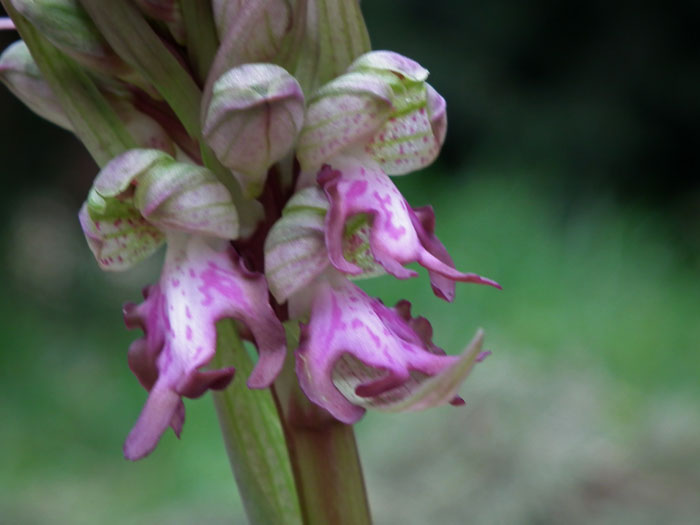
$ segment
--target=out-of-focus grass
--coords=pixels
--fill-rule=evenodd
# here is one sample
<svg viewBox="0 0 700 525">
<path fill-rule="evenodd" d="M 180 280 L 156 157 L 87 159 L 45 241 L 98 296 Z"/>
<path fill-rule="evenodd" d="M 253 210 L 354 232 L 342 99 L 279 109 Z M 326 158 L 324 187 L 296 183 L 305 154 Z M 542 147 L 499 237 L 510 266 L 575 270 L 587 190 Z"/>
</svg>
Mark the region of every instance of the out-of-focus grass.
<svg viewBox="0 0 700 525">
<path fill-rule="evenodd" d="M 459 351 L 479 325 L 487 329 L 487 344 L 495 353 L 477 368 L 462 390 L 468 406 L 408 415 L 369 415 L 357 428 L 377 523 L 656 523 L 686 523 L 700 511 L 695 497 L 700 489 L 700 388 L 696 374 L 700 370 L 699 271 L 684 264 L 665 236 L 663 218 L 598 202 L 583 209 L 566 210 L 522 178 L 488 177 L 487 173 L 466 182 L 427 173 L 398 180 L 412 205 L 435 204 L 438 232 L 461 270 L 479 272 L 500 281 L 505 291 L 461 284 L 452 306 L 434 298 L 426 277 L 400 282 L 384 277 L 362 285 L 390 305 L 400 297 L 412 300 L 415 312 L 432 320 L 437 342 L 451 352 Z M 168 433 L 155 453 L 145 461 L 130 465 L 120 457 L 121 442 L 136 417 L 145 396 L 125 365 L 125 350 L 136 334 L 122 330 L 118 305 L 125 299 L 137 300 L 139 286 L 156 274 L 157 263 L 133 277 L 102 277 L 78 238 L 77 226 L 56 230 L 56 210 L 46 218 L 47 239 L 63 236 L 47 253 L 26 248 L 26 239 L 10 236 L 6 248 L 10 280 L 0 300 L 2 351 L 0 355 L 0 451 L 0 521 L 8 523 L 212 523 L 243 522 L 241 506 L 233 486 L 210 399 L 190 402 L 182 441 Z M 41 273 L 31 257 L 62 259 L 61 275 Z M 60 278 L 69 286 L 48 286 Z M 18 211 L 15 227 L 25 220 Z"/>
</svg>

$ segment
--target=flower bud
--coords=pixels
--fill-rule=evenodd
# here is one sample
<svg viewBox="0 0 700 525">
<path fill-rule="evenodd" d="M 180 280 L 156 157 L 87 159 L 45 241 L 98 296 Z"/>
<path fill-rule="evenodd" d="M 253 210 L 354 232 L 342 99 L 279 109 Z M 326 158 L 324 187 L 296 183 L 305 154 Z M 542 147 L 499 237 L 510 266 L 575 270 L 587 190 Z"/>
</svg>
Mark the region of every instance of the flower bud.
<svg viewBox="0 0 700 525">
<path fill-rule="evenodd" d="M 348 72 L 322 87 L 310 101 L 305 123 L 298 141 L 298 158 L 304 171 L 313 172 L 338 153 L 345 152 L 368 154 L 390 175 L 404 174 L 426 166 L 435 159 L 444 140 L 446 127 L 445 101 L 425 80 L 429 72 L 414 61 L 392 52 L 376 51 L 361 56 L 349 67 Z"/>
<path fill-rule="evenodd" d="M 95 25 L 77 0 L 11 0 L 14 7 L 45 37 L 58 48 L 84 66 L 111 75 L 118 75 L 127 73 L 130 69 L 114 52 L 104 39 Z"/>
<path fill-rule="evenodd" d="M 233 171 L 247 196 L 256 197 L 261 193 L 269 167 L 289 152 L 303 123 L 304 113 L 304 100 L 302 91 L 296 80 L 283 68 L 269 64 L 248 64 L 228 70 L 214 85 L 212 99 L 205 116 L 203 128 L 204 138 L 222 164 Z"/>
<path fill-rule="evenodd" d="M 219 51 L 223 60 L 222 65 L 224 69 L 217 71 L 218 74 L 232 67 L 247 63 L 270 62 L 279 63 L 277 59 L 289 49 L 282 43 L 296 30 L 303 29 L 303 20 L 299 15 L 305 13 L 304 4 L 309 3 L 305 0 L 301 2 L 286 0 L 212 0 L 212 9 L 219 38 L 221 45 Z"/>
<path fill-rule="evenodd" d="M 105 166 L 98 175 L 80 215 L 81 223 L 91 249 L 103 269 L 122 270 L 149 256 L 163 241 L 163 232 L 179 231 L 232 240 L 238 233 L 238 218 L 229 193 L 213 174 L 203 167 L 177 161 L 160 150 L 135 149 L 118 156 Z"/>
<path fill-rule="evenodd" d="M 31 110 L 43 118 L 61 127 L 70 131 L 72 126 L 50 87 L 42 76 L 24 41 L 19 41 L 14 43 L 0 55 L 0 79 L 16 97 L 20 99 Z"/>
</svg>

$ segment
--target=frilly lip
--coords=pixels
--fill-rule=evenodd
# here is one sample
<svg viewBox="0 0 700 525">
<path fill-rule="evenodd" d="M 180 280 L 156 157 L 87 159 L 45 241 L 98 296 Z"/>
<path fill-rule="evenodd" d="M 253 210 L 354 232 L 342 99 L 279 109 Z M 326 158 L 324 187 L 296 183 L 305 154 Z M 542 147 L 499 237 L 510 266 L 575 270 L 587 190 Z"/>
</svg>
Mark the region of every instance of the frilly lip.
<svg viewBox="0 0 700 525">
<path fill-rule="evenodd" d="M 325 238 L 331 264 L 339 271 L 351 275 L 362 274 L 362 269 L 345 258 L 343 251 L 343 238 L 347 220 L 358 214 L 367 214 L 370 222 L 369 244 L 373 257 L 389 273 L 401 279 L 417 276 L 416 272 L 403 267 L 408 263 L 417 262 L 428 270 L 434 292 L 439 297 L 449 301 L 454 299 L 456 281 L 484 284 L 499 288 L 499 283 L 472 273 L 463 273 L 456 270 L 454 264 L 445 247 L 434 234 L 435 220 L 434 214 L 431 207 L 412 209 L 388 176 L 368 158 L 357 160 L 352 157 L 338 157 L 333 166 L 324 165 L 319 172 L 317 178 L 330 203 L 325 220 Z"/>
<path fill-rule="evenodd" d="M 319 284 L 311 310 L 311 317 L 308 324 L 302 324 L 300 342 L 296 355 L 296 369 L 300 384 L 307 397 L 341 421 L 351 424 L 361 418 L 367 408 L 385 411 L 412 411 L 445 404 L 463 404 L 456 391 L 478 360 L 483 335 L 480 331 L 465 352 L 459 356 L 449 356 L 432 342 L 432 328 L 426 318 L 411 316 L 410 303 L 401 300 L 392 310 L 373 298 L 342 277 L 333 283 L 327 282 Z"/>
<path fill-rule="evenodd" d="M 129 349 L 129 365 L 141 383 L 150 393 L 144 409 L 127 439 L 125 446 L 125 457 L 134 460 L 143 457 L 153 450 L 165 429 L 170 426 L 178 433 L 182 426 L 184 410 L 179 397 L 200 397 L 207 389 L 224 389 L 233 377 L 234 369 L 199 370 L 210 362 L 216 350 L 216 321 L 226 318 L 233 318 L 246 325 L 261 355 L 247 382 L 250 388 L 264 388 L 270 385 L 281 370 L 286 353 L 286 342 L 284 330 L 268 302 L 267 286 L 264 276 L 248 271 L 233 249 L 222 252 L 216 251 L 202 237 L 169 234 L 166 260 L 159 283 L 143 290 L 145 299 L 140 305 L 128 304 L 124 306 L 124 320 L 128 328 L 142 328 L 144 337 L 134 342 Z"/>
</svg>

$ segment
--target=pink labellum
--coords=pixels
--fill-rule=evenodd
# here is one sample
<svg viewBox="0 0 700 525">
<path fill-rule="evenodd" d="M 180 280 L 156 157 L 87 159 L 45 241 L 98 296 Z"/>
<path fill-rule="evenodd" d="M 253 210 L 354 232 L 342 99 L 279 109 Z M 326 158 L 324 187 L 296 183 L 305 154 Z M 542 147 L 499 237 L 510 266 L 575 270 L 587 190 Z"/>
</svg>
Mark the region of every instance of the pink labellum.
<svg viewBox="0 0 700 525">
<path fill-rule="evenodd" d="M 324 166 L 318 174 L 318 180 L 331 203 L 326 218 L 326 243 L 330 260 L 334 267 L 345 274 L 356 275 L 363 273 L 361 268 L 345 259 L 343 252 L 343 241 L 346 223 L 350 217 L 363 213 L 367 215 L 371 224 L 369 243 L 373 258 L 391 274 L 402 279 L 417 276 L 416 272 L 403 267 L 408 263 L 417 262 L 429 270 L 435 295 L 450 301 L 454 296 L 454 281 L 470 282 L 500 287 L 496 282 L 472 273 L 463 273 L 456 270 L 445 248 L 434 235 L 434 218 L 425 210 L 418 210 L 418 214 L 412 210 L 391 180 L 377 165 L 366 159 L 361 163 L 352 158 L 336 157 L 333 166 Z"/>
<path fill-rule="evenodd" d="M 355 423 L 368 408 L 389 411 L 418 410 L 447 403 L 459 404 L 457 390 L 473 366 L 480 349 L 481 333 L 461 356 L 449 356 L 432 343 L 432 327 L 424 317 L 411 318 L 409 302 L 401 301 L 394 310 L 385 306 L 378 300 L 371 298 L 345 278 L 337 278 L 334 283 L 326 282 L 319 284 L 311 310 L 310 322 L 302 327 L 300 344 L 296 354 L 296 370 L 302 389 L 311 400 L 326 409 L 336 418 L 346 423 Z"/>
<path fill-rule="evenodd" d="M 265 388 L 273 382 L 282 367 L 286 351 L 286 342 L 283 328 L 269 304 L 267 288 L 264 276 L 247 271 L 233 251 L 217 252 L 202 237 L 169 234 L 167 255 L 159 284 L 147 288 L 145 301 L 139 305 L 129 304 L 123 308 L 127 327 L 143 329 L 145 336 L 132 344 L 129 351 L 129 364 L 141 383 L 150 393 L 144 409 L 126 441 L 124 451 L 127 459 L 138 460 L 152 451 L 166 428 L 171 425 L 178 434 L 184 415 L 184 409 L 180 397 L 198 397 L 208 389 L 223 389 L 232 380 L 233 368 L 200 371 L 211 361 L 216 349 L 216 321 L 226 318 L 234 318 L 242 322 L 250 332 L 261 355 L 247 382 L 250 388 Z"/>
</svg>

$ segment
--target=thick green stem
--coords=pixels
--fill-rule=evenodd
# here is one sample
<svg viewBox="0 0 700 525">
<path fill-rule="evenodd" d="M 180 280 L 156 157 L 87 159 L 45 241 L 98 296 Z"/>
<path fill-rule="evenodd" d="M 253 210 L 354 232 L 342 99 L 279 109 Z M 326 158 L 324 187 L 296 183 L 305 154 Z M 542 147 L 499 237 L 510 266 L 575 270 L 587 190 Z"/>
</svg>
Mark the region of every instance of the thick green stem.
<svg viewBox="0 0 700 525">
<path fill-rule="evenodd" d="M 279 407 L 284 416 L 284 429 L 305 525 L 366 525 L 372 523 L 362 471 L 352 426 L 344 424 L 333 418 L 324 410 L 309 401 L 299 387 L 291 358 L 287 363 L 275 386 Z M 287 330 L 289 349 L 296 347 L 298 340 L 298 327 L 288 322 Z"/>
<path fill-rule="evenodd" d="M 254 366 L 237 334 L 232 320 L 225 320 L 217 323 L 217 352 L 211 366 L 217 368 L 232 366 L 236 367 L 236 376 L 232 384 L 224 391 L 214 392 L 214 400 L 228 455 L 249 520 L 252 525 L 301 525 L 302 521 L 300 509 L 282 429 L 273 398 L 269 390 L 250 390 L 244 382 Z"/>
</svg>

